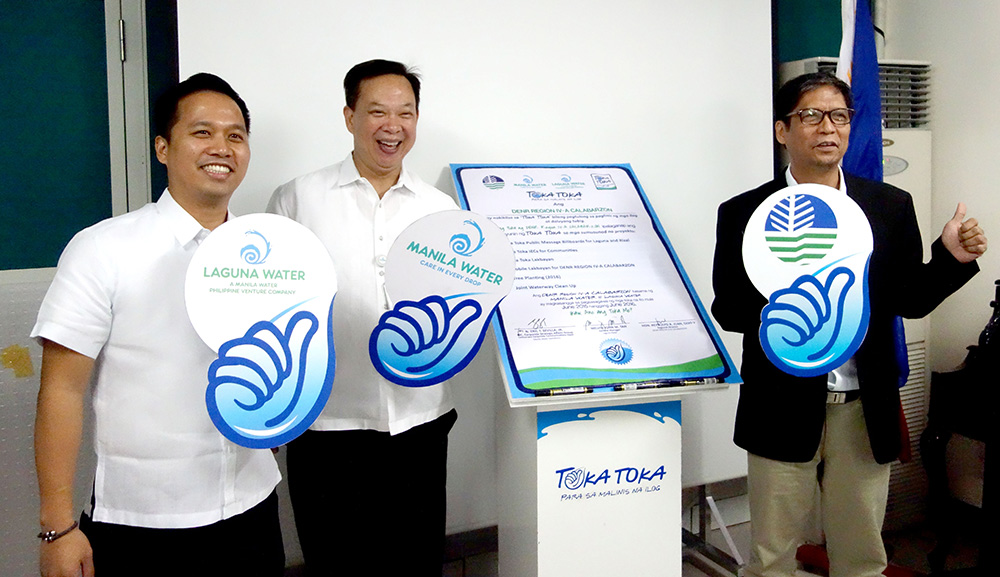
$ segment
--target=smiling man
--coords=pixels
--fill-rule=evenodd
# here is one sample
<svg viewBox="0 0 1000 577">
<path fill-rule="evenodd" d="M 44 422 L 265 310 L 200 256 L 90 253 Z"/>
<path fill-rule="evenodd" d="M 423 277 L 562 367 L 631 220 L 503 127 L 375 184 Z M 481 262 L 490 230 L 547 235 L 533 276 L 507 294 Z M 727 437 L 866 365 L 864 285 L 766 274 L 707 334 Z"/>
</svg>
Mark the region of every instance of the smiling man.
<svg viewBox="0 0 1000 577">
<path fill-rule="evenodd" d="M 198 74 L 169 89 L 156 103 L 156 156 L 167 168 L 168 188 L 157 201 L 131 213 L 103 221 L 77 234 L 62 253 L 54 280 L 42 304 L 32 335 L 43 343 L 43 356 L 35 433 L 35 446 L 40 495 L 41 546 L 40 561 L 42 576 L 207 575 L 281 576 L 285 566 L 274 488 L 281 478 L 271 451 L 242 448 L 225 439 L 212 424 L 205 405 L 208 366 L 217 355 L 199 339 L 186 314 L 184 289 L 187 266 L 203 238 L 228 219 L 228 201 L 245 176 L 250 159 L 248 109 L 235 91 L 217 75 Z M 87 392 L 92 379 L 97 462 L 91 503 L 77 524 L 74 518 L 73 484 Z"/>
<path fill-rule="evenodd" d="M 899 368 L 895 362 L 894 318 L 922 318 L 979 271 L 975 259 L 986 251 L 987 241 L 975 219 L 964 220 L 965 208 L 962 203 L 931 249 L 931 261 L 922 263 L 922 246 L 911 195 L 894 187 L 845 174 L 839 166 L 848 146 L 852 113 L 850 87 L 832 75 L 819 73 L 800 76 L 783 85 L 775 97 L 775 139 L 786 147 L 791 164 L 784 173 L 773 181 L 730 199 L 719 207 L 713 282 L 715 297 L 711 310 L 722 329 L 743 334 L 742 384 L 736 418 L 734 442 L 748 451 L 748 481 L 751 516 L 752 548 L 747 575 L 792 577 L 796 568 L 796 551 L 814 525 L 810 519 L 818 494 L 832 577 L 874 577 L 883 573 L 887 560 L 880 534 L 887 500 L 890 463 L 900 455 Z M 870 321 L 865 339 L 853 357 L 831 373 L 809 378 L 792 376 L 779 370 L 767 359 L 758 336 L 762 310 L 769 300 L 753 286 L 743 262 L 742 245 L 749 218 L 760 204 L 774 192 L 799 183 L 819 183 L 838 190 L 857 202 L 871 226 L 875 246 L 869 262 Z"/>
<path fill-rule="evenodd" d="M 314 231 L 329 250 L 338 276 L 338 292 L 333 311 L 333 328 L 336 352 L 336 375 L 329 401 L 312 428 L 287 446 L 289 487 L 300 541 L 310 575 L 360 575 L 369 573 L 374 559 L 384 575 L 441 576 L 445 523 L 445 491 L 448 434 L 457 417 L 447 383 L 423 388 L 405 388 L 381 378 L 369 360 L 368 340 L 382 313 L 391 307 L 385 291 L 385 257 L 396 238 L 407 226 L 427 214 L 458 208 L 450 197 L 422 181 L 402 165 L 415 142 L 420 100 L 420 79 L 402 63 L 374 59 L 357 65 L 346 74 L 344 120 L 354 140 L 354 150 L 344 161 L 296 179 L 276 189 L 267 211 L 291 217 Z"/>
</svg>

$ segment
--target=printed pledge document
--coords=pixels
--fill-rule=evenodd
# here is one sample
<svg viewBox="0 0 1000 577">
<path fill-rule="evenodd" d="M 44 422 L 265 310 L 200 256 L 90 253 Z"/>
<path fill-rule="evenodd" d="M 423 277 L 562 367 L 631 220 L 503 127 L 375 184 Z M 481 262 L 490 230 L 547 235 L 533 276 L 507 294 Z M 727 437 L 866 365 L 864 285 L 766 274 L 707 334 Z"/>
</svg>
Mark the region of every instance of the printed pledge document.
<svg viewBox="0 0 1000 577">
<path fill-rule="evenodd" d="M 500 306 L 493 322 L 512 399 L 577 392 L 595 392 L 723 382 L 730 376 L 739 379 L 718 336 L 629 165 L 574 166 L 452 165 L 452 172 L 463 207 L 486 216 L 506 233 L 515 253 L 516 265 L 513 290 Z"/>
</svg>

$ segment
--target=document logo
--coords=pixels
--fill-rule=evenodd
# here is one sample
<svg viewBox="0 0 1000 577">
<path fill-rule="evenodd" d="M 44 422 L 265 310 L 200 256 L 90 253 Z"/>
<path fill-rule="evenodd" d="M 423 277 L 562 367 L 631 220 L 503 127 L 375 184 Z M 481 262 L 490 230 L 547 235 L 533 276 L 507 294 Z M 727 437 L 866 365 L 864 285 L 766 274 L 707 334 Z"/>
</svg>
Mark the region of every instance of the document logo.
<svg viewBox="0 0 1000 577">
<path fill-rule="evenodd" d="M 497 176 L 493 175 L 487 175 L 482 181 L 485 187 L 491 190 L 497 190 L 501 189 L 506 185 L 503 179 Z"/>
<path fill-rule="evenodd" d="M 601 355 L 607 360 L 615 364 L 622 365 L 629 363 L 632 359 L 633 355 L 632 349 L 628 343 L 618 339 L 607 339 L 601 345 Z"/>
<path fill-rule="evenodd" d="M 578 189 L 585 188 L 586 186 L 585 182 L 574 180 L 571 175 L 563 173 L 559 178 L 558 182 L 553 182 L 552 186 L 559 189 Z"/>
<path fill-rule="evenodd" d="M 610 174 L 591 174 L 593 181 L 597 190 L 614 190 L 617 188 L 615 183 Z"/>
</svg>

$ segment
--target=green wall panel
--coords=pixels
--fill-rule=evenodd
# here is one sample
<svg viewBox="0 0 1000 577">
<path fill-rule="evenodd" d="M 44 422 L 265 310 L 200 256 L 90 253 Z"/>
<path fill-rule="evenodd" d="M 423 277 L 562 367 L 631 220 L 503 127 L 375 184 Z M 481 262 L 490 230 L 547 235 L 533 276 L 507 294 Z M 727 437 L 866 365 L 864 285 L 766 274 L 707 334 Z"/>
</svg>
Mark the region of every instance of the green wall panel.
<svg viewBox="0 0 1000 577">
<path fill-rule="evenodd" d="M 777 55 L 778 62 L 788 62 L 816 56 L 838 57 L 841 40 L 841 0 L 777 0 L 776 7 L 777 15 L 776 19 Z"/>
<path fill-rule="evenodd" d="M 104 2 L 89 0 L 45 0 L 33 2 L 0 1 L 0 270 L 53 267 L 66 243 L 77 231 L 112 215 L 104 7 Z"/>
</svg>

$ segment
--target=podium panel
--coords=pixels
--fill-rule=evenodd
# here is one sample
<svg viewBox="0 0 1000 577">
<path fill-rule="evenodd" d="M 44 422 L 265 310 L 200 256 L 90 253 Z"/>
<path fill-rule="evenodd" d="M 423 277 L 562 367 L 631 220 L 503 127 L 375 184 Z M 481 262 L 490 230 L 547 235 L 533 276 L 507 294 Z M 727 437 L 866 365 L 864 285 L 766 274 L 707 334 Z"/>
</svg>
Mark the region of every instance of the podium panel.
<svg viewBox="0 0 1000 577">
<path fill-rule="evenodd" d="M 501 576 L 571 577 L 616 575 L 675 576 L 681 575 L 681 402 L 656 400 L 646 403 L 573 407 L 554 410 L 500 406 L 498 417 L 500 503 L 500 540 L 499 563 Z"/>
</svg>

